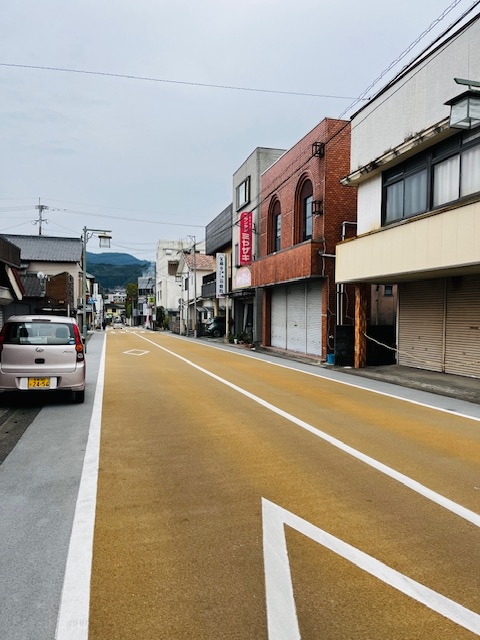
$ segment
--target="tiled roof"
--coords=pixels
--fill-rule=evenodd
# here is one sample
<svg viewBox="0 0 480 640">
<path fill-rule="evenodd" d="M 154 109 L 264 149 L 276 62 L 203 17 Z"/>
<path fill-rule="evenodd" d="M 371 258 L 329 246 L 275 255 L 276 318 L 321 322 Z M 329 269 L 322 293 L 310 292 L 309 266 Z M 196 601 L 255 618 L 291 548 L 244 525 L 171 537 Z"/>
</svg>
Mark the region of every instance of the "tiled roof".
<svg viewBox="0 0 480 640">
<path fill-rule="evenodd" d="M 186 264 L 191 271 L 195 268 L 198 270 L 213 271 L 214 269 L 214 258 L 208 255 L 197 253 L 195 254 L 185 253 L 184 258 Z"/>
<path fill-rule="evenodd" d="M 144 276 L 138 277 L 138 288 L 141 289 L 153 290 L 154 286 L 154 279 L 153 275 L 149 275 L 151 276 Z"/>
<path fill-rule="evenodd" d="M 53 262 L 67 262 L 80 263 L 82 258 L 82 241 L 80 237 L 76 238 L 55 237 L 35 235 L 30 235 L 2 234 L 4 238 L 15 245 L 20 248 L 21 258 L 22 262 L 36 261 Z"/>
</svg>

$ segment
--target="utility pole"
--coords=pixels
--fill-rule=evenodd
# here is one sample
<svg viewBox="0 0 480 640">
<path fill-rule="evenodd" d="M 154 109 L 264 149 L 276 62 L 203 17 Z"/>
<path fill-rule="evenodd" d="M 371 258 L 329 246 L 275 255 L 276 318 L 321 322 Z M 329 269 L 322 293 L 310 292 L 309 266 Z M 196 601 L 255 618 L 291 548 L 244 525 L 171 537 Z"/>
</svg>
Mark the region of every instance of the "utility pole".
<svg viewBox="0 0 480 640">
<path fill-rule="evenodd" d="M 42 222 L 48 222 L 47 220 L 43 220 L 43 219 L 42 215 L 44 210 L 48 210 L 49 208 L 50 207 L 41 204 L 40 201 L 40 197 L 39 200 L 39 204 L 34 207 L 39 211 L 39 219 L 35 221 L 35 223 L 39 223 L 39 234 L 41 237 L 42 233 Z"/>
<path fill-rule="evenodd" d="M 189 236 L 193 241 L 193 259 L 194 281 L 194 338 L 197 338 L 197 284 L 196 261 L 196 236 Z"/>
</svg>

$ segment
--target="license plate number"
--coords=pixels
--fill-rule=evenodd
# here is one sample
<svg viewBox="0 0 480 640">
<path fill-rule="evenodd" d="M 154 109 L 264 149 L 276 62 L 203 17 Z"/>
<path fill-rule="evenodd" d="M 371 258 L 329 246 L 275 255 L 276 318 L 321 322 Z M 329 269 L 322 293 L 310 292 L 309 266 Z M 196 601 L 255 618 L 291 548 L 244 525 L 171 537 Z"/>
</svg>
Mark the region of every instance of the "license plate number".
<svg viewBox="0 0 480 640">
<path fill-rule="evenodd" d="M 28 381 L 28 388 L 49 388 L 50 386 L 50 378 L 46 377 L 48 378 L 29 378 Z"/>
</svg>

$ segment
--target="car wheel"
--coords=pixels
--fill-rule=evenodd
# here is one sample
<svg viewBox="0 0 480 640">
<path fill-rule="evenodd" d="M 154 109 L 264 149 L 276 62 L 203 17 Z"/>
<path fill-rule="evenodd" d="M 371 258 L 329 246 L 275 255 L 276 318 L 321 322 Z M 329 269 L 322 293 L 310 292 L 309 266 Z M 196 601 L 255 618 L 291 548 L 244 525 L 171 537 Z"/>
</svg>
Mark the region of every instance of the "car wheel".
<svg viewBox="0 0 480 640">
<path fill-rule="evenodd" d="M 76 391 L 72 392 L 73 396 L 73 402 L 77 404 L 80 404 L 84 402 L 85 398 L 85 390 L 81 390 L 83 391 Z"/>
</svg>

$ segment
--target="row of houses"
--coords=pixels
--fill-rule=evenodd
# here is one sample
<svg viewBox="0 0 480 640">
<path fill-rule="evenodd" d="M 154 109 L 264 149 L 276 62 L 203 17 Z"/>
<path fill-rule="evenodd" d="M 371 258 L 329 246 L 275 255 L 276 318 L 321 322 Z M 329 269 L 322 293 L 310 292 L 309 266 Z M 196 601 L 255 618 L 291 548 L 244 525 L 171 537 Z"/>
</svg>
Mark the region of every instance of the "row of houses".
<svg viewBox="0 0 480 640">
<path fill-rule="evenodd" d="M 205 252 L 217 265 L 186 298 L 193 330 L 205 311 L 228 316 L 227 332 L 251 331 L 253 341 L 262 347 L 301 353 L 355 367 L 392 362 L 407 366 L 480 377 L 480 127 L 480 18 L 478 14 L 454 30 L 447 30 L 348 120 L 326 118 L 289 150 L 257 147 L 233 175 L 232 202 L 206 226 Z M 184 255 L 184 247 L 157 243 L 157 299 L 173 317 L 183 317 L 185 286 L 172 304 L 168 299 L 168 273 L 179 266 L 169 251 Z M 186 269 L 190 283 L 192 267 Z"/>
<path fill-rule="evenodd" d="M 87 327 L 101 327 L 105 319 L 110 318 L 118 314 L 124 306 L 118 307 L 115 300 L 102 297 L 99 292 L 99 284 L 94 281 L 94 276 L 85 272 L 85 283 L 86 305 L 84 314 L 83 299 L 84 295 L 83 242 L 80 237 L 54 237 L 38 235 L 3 234 L 0 238 L 0 328 L 10 315 L 35 314 L 51 314 L 75 317 L 80 327 L 85 323 Z"/>
<path fill-rule="evenodd" d="M 156 308 L 163 307 L 172 331 L 197 335 L 210 317 L 225 315 L 227 336 L 242 335 L 263 348 L 295 353 L 350 366 L 391 363 L 480 378 L 480 24 L 479 14 L 455 29 L 445 32 L 348 120 L 325 118 L 290 149 L 257 147 L 232 175 L 232 201 L 207 225 L 201 242 L 191 235 L 188 242 L 158 241 L 155 272 L 138 282 L 137 311 L 132 320 L 153 327 Z M 11 313 L 48 312 L 75 315 L 80 324 L 95 325 L 106 313 L 97 288 L 83 268 L 82 238 L 5 235 L 0 236 L 0 325 Z M 126 308 L 121 304 L 110 312 L 120 314 Z M 87 290 L 87 305 L 83 306 L 83 287 Z"/>
</svg>

